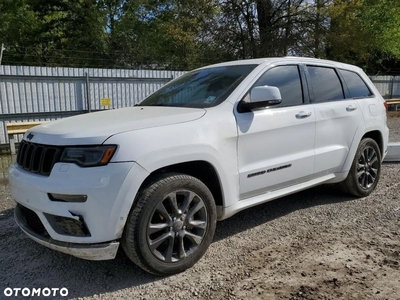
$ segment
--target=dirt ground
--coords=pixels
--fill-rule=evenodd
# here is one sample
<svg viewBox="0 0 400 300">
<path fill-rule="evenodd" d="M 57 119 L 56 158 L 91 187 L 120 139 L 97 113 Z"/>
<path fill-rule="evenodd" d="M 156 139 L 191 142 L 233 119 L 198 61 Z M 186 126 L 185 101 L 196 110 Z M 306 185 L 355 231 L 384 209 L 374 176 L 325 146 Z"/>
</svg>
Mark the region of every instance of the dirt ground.
<svg viewBox="0 0 400 300">
<path fill-rule="evenodd" d="M 218 224 L 214 240 L 205 256 L 192 268 L 183 273 L 165 278 L 154 277 L 142 271 L 134 265 L 121 253 L 112 261 L 86 261 L 47 249 L 33 242 L 19 230 L 13 219 L 14 203 L 10 197 L 6 180 L 0 180 L 0 298 L 6 298 L 3 293 L 5 287 L 56 288 L 66 287 L 69 291 L 68 298 L 79 299 L 252 299 L 400 299 L 400 164 L 384 164 L 379 185 L 375 192 L 366 198 L 358 199 L 345 196 L 330 185 L 321 186 L 246 210 Z M 391 141 L 399 141 L 400 113 L 390 117 L 388 123 L 391 129 Z M 397 127 L 397 135 L 392 135 Z"/>
</svg>

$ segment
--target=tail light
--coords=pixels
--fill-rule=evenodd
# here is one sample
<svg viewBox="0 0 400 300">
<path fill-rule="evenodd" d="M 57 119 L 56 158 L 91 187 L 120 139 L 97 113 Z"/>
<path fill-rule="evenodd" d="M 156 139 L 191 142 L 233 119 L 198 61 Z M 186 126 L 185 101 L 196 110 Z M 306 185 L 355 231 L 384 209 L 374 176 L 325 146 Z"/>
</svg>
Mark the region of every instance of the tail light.
<svg viewBox="0 0 400 300">
<path fill-rule="evenodd" d="M 388 105 L 386 101 L 387 100 L 384 100 L 384 104 L 386 111 L 387 113 L 388 111 Z"/>
</svg>

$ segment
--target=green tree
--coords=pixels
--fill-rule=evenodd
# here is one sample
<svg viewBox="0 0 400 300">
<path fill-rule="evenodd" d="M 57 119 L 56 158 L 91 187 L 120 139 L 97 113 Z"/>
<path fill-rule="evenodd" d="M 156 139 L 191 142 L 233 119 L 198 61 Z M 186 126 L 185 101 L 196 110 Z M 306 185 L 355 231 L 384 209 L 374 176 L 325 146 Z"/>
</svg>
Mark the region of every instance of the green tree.
<svg viewBox="0 0 400 300">
<path fill-rule="evenodd" d="M 108 17 L 108 24 L 109 58 L 118 66 L 131 68 L 135 67 L 188 69 L 198 66 L 202 56 L 203 34 L 205 30 L 205 25 L 212 16 L 215 6 L 212 2 L 204 0 L 172 1 L 138 1 L 134 0 L 128 1 L 103 0 L 102 5 Z"/>
<path fill-rule="evenodd" d="M 75 1 L 59 0 L 5 0 L 0 3 L 2 15 L 0 22 L 0 41 L 5 43 L 7 49 L 4 56 L 4 63 L 42 65 L 54 66 L 67 65 L 101 66 L 105 45 L 105 30 L 106 21 L 99 8 L 96 0 L 79 0 Z"/>
<path fill-rule="evenodd" d="M 0 23 L 0 43 L 4 43 L 6 47 L 3 58 L 3 64 L 19 64 L 23 63 L 28 64 L 33 64 L 37 63 L 37 59 L 35 55 L 29 51 L 25 50 L 32 46 L 32 41 L 36 38 L 34 33 L 40 25 L 39 19 L 28 4 L 23 0 L 2 0 L 0 3 L 0 10 L 1 14 Z"/>
<path fill-rule="evenodd" d="M 34 44 L 37 52 L 36 53 L 42 63 L 48 65 L 75 65 L 97 66 L 102 64 L 100 60 L 102 55 L 104 55 L 105 39 L 105 30 L 106 20 L 102 15 L 96 0 L 79 0 L 75 1 L 61 0 L 26 0 L 29 5 L 36 16 L 40 21 L 40 25 L 36 28 Z"/>
<path fill-rule="evenodd" d="M 190 69 L 211 63 L 229 60 L 271 56 L 297 55 L 327 58 L 357 64 L 372 72 L 382 69 L 384 65 L 398 61 L 400 57 L 400 1 L 395 0 L 166 0 L 1 0 L 0 43 L 6 43 L 6 49 L 2 63 L 59 66 L 116 67 L 131 68 Z"/>
<path fill-rule="evenodd" d="M 365 69 L 372 72 L 379 70 L 381 63 L 386 60 L 400 59 L 400 2 L 396 0 L 335 0 L 334 4 L 330 7 L 330 14 L 332 22 L 328 38 L 329 42 L 328 53 L 328 57 L 334 59 L 359 65 Z"/>
</svg>

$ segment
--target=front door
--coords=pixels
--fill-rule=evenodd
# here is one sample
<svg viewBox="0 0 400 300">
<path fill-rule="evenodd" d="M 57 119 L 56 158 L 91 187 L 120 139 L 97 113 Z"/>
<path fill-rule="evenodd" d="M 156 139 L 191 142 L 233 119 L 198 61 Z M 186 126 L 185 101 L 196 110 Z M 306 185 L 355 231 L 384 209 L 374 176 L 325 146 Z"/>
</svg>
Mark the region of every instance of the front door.
<svg viewBox="0 0 400 300">
<path fill-rule="evenodd" d="M 305 86 L 302 82 L 298 65 L 282 65 L 268 70 L 261 76 L 253 87 L 266 85 L 279 87 L 282 97 L 282 104 L 250 112 L 241 113 L 235 112 L 238 126 L 238 161 L 240 181 L 240 198 L 243 199 L 286 187 L 306 180 L 313 174 L 314 162 L 315 114 L 312 105 L 308 104 L 303 93 Z M 246 101 L 247 96 L 241 101 Z"/>
</svg>

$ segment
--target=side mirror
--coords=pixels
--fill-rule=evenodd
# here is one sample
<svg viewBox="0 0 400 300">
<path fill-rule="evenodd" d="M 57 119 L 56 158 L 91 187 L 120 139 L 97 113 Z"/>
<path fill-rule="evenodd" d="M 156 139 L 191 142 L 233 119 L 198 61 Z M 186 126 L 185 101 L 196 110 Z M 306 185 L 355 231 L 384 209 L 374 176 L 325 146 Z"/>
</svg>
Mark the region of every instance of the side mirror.
<svg viewBox="0 0 400 300">
<path fill-rule="evenodd" d="M 281 94 L 279 88 L 272 86 L 257 86 L 259 87 L 255 87 L 251 90 L 250 97 L 250 103 L 258 103 L 262 102 L 265 106 L 280 104 L 282 100 Z"/>
<path fill-rule="evenodd" d="M 282 99 L 281 94 L 279 88 L 272 86 L 259 86 L 253 88 L 250 93 L 250 102 L 241 101 L 238 108 L 239 112 L 248 112 L 255 109 L 276 105 L 281 103 Z"/>
</svg>

